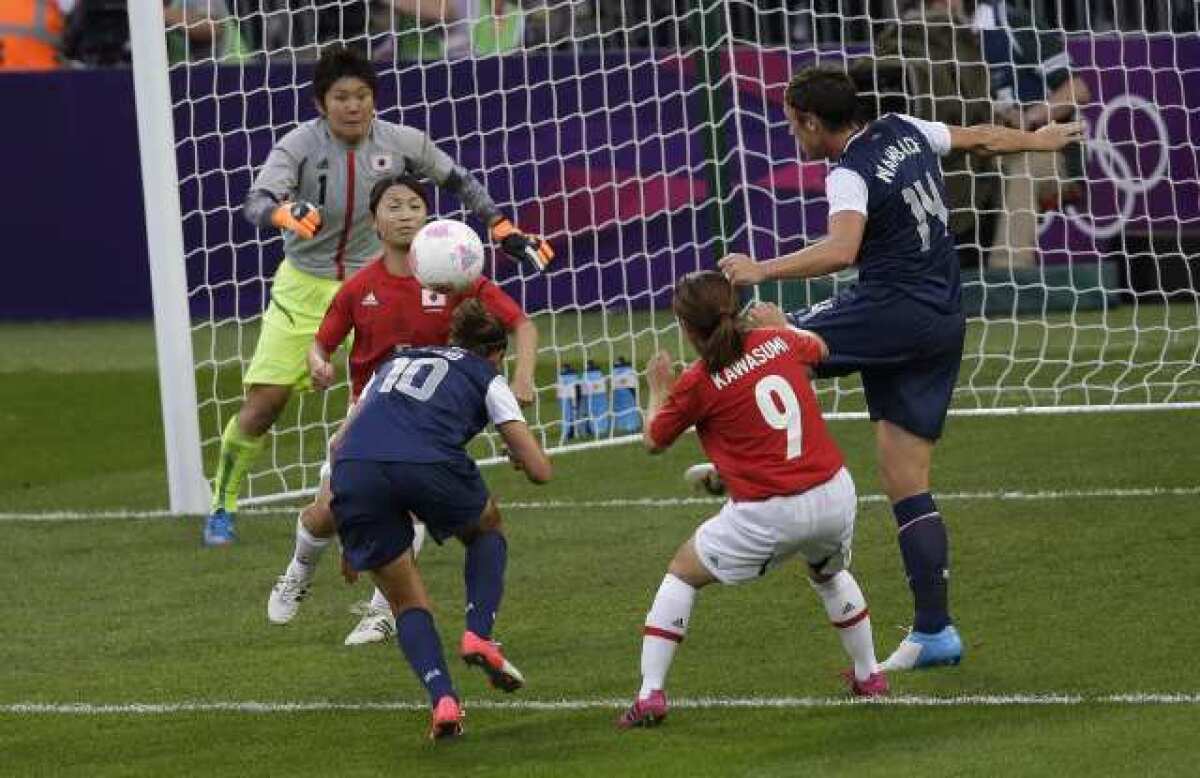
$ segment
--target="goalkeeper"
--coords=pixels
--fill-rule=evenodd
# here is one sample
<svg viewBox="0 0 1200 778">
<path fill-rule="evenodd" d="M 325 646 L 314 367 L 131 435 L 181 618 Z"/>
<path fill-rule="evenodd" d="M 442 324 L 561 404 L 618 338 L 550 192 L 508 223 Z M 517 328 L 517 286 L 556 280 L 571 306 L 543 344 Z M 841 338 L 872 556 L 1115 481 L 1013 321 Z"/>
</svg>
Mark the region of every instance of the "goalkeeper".
<svg viewBox="0 0 1200 778">
<path fill-rule="evenodd" d="M 508 255 L 542 270 L 555 255 L 545 240 L 521 233 L 510 220 L 502 216 L 484 187 L 418 130 L 376 119 L 377 76 L 371 63 L 355 51 L 339 46 L 324 50 L 314 70 L 313 95 L 320 116 L 297 126 L 276 144 L 253 183 L 244 206 L 244 217 L 261 228 L 277 227 L 284 232 L 284 258 L 276 272 L 256 349 L 243 379 L 246 398 L 223 432 L 211 513 L 204 526 L 204 545 L 227 545 L 236 539 L 234 524 L 240 485 L 263 445 L 265 435 L 287 403 L 294 389 L 309 389 L 306 355 L 324 314 L 342 281 L 381 253 L 368 210 L 368 194 L 378 178 L 407 172 L 426 177 L 456 196 L 490 228 L 491 235 Z"/>
</svg>

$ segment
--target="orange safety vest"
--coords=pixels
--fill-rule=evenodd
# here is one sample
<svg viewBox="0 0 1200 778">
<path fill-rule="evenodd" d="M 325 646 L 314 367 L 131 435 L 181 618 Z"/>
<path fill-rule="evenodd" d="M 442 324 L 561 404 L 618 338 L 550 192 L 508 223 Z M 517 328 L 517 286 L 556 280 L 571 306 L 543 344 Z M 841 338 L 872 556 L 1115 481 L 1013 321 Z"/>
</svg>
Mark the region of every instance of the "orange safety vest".
<svg viewBox="0 0 1200 778">
<path fill-rule="evenodd" d="M 56 0 L 0 0 L 0 69 L 51 69 L 59 66 L 59 45 L 64 26 L 63 15 Z"/>
</svg>

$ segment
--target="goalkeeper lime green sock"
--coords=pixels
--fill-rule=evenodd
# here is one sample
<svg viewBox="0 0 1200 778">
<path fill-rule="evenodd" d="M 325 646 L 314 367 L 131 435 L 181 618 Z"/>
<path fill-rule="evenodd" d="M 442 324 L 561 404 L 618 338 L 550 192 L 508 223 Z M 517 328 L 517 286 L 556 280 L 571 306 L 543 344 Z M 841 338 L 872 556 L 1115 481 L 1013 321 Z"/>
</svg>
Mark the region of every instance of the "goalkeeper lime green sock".
<svg viewBox="0 0 1200 778">
<path fill-rule="evenodd" d="M 224 509 L 228 512 L 236 512 L 241 483 L 263 446 L 266 436 L 250 437 L 239 431 L 236 414 L 228 423 L 222 436 L 218 468 L 214 482 L 212 510 Z"/>
</svg>

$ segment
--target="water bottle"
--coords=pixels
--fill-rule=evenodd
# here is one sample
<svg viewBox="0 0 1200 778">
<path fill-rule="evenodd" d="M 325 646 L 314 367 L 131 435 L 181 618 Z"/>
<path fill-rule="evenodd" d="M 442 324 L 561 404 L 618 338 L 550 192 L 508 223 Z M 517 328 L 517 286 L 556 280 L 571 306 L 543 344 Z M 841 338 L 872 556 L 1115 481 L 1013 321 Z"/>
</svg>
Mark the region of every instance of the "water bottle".
<svg viewBox="0 0 1200 778">
<path fill-rule="evenodd" d="M 560 436 L 560 445 L 564 443 L 575 436 L 578 383 L 578 375 L 570 364 L 564 363 L 560 373 L 557 388 L 557 395 L 559 402 L 562 425 Z"/>
<path fill-rule="evenodd" d="M 613 423 L 616 430 L 622 433 L 635 433 L 641 431 L 642 421 L 637 399 L 638 379 L 632 367 L 624 357 L 618 357 L 613 367 L 611 380 L 612 396 Z"/>
<path fill-rule="evenodd" d="M 606 377 L 593 361 L 589 359 L 586 364 L 582 386 L 582 404 L 586 407 L 589 431 L 595 438 L 603 437 L 609 434 L 611 419 L 609 412 L 609 403 Z"/>
</svg>

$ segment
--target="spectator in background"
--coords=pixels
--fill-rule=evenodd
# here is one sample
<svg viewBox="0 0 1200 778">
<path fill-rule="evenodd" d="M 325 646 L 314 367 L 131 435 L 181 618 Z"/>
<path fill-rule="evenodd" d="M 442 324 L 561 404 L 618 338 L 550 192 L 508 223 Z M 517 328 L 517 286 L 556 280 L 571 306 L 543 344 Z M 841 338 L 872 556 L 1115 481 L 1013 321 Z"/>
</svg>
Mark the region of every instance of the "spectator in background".
<svg viewBox="0 0 1200 778">
<path fill-rule="evenodd" d="M 520 3 L 503 0 L 386 0 L 374 4 L 371 27 L 375 34 L 383 34 L 383 45 L 374 48 L 372 53 L 375 59 L 413 60 L 447 58 L 456 59 L 472 56 L 488 56 L 520 49 L 523 43 L 525 15 Z"/>
<path fill-rule="evenodd" d="M 927 0 L 908 10 L 898 22 L 884 29 L 877 39 L 872 57 L 856 61 L 850 71 L 861 93 L 873 93 L 865 109 L 869 118 L 888 112 L 909 114 L 924 119 L 963 127 L 993 122 L 988 70 L 978 38 L 965 15 L 962 0 Z M 964 150 L 954 150 L 941 160 L 950 215 L 949 226 L 962 267 L 979 269 L 983 263 L 985 248 L 990 245 L 1000 198 L 999 172 L 994 158 L 979 156 Z"/>
<path fill-rule="evenodd" d="M 164 19 L 167 31 L 168 55 L 172 64 L 185 61 L 198 61 L 215 59 L 221 61 L 239 60 L 248 53 L 248 47 L 242 38 L 236 19 L 229 12 L 224 0 L 167 0 L 164 9 Z"/>
<path fill-rule="evenodd" d="M 1053 121 L 1065 121 L 1075 116 L 1078 106 L 1091 100 L 1090 90 L 1082 79 L 1072 74 L 1063 31 L 1037 31 L 1027 10 L 1012 6 L 1005 0 L 982 0 L 974 10 L 973 25 L 980 35 L 983 53 L 990 70 L 990 83 L 998 120 L 1011 127 L 1033 131 Z M 1060 201 L 1081 198 L 1083 171 L 1080 148 L 1077 143 L 1060 153 L 1038 152 L 1011 155 L 1002 158 L 1003 202 L 989 264 L 993 267 L 1034 267 L 1038 242 L 1038 206 L 1058 207 Z"/>
<path fill-rule="evenodd" d="M 0 0 L 0 69 L 25 70 L 41 70 L 54 69 L 60 66 L 60 49 L 66 15 L 70 12 L 74 0 Z"/>
</svg>

